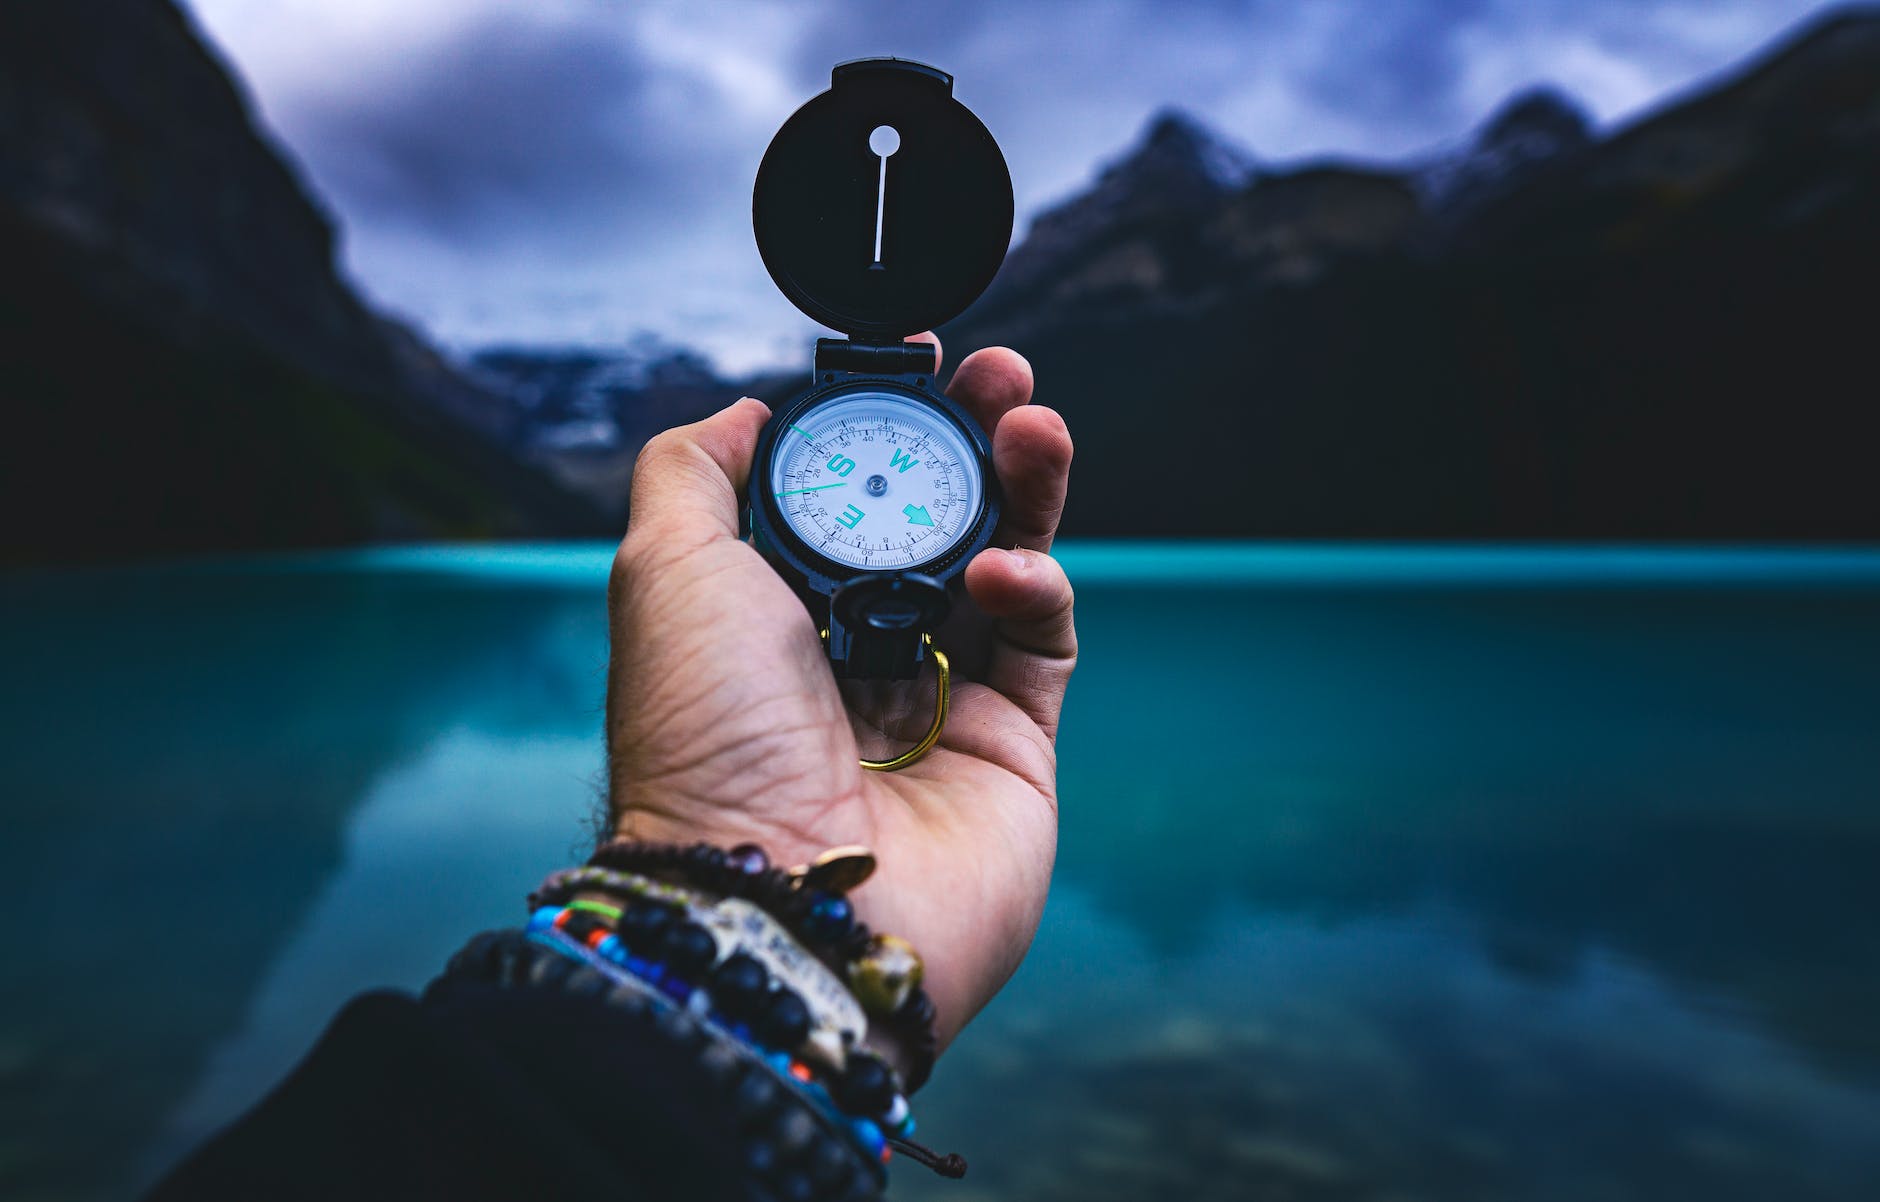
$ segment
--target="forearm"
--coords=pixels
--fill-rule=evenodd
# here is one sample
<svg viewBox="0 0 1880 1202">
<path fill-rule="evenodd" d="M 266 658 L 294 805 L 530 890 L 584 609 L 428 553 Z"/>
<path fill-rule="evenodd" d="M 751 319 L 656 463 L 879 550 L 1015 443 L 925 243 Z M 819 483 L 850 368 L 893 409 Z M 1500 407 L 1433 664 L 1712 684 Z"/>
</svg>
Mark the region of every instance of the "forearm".
<svg viewBox="0 0 1880 1202">
<path fill-rule="evenodd" d="M 434 988 L 422 999 L 394 993 L 366 994 L 345 1007 L 306 1059 L 262 1103 L 192 1156 L 152 1193 L 152 1202 L 222 1197 L 375 1200 L 441 1196 L 469 1200 L 532 1197 L 624 1197 L 642 1201 L 746 1197 L 727 1147 L 723 1104 L 685 1046 L 656 1036 L 600 1002 L 555 989 L 463 983 Z"/>
<path fill-rule="evenodd" d="M 152 1196 L 159 1201 L 225 1196 L 329 1198 L 583 1196 L 589 1192 L 644 1200 L 755 1197 L 861 1199 L 880 1192 L 889 1138 L 909 1136 L 913 1128 L 900 1076 L 867 1050 L 873 1024 L 924 1073 L 931 1060 L 931 1010 L 918 1004 L 918 956 L 853 925 L 840 890 L 813 889 L 768 865 L 744 887 L 724 881 L 726 853 L 698 848 L 627 849 L 640 874 L 597 865 L 552 875 L 538 893 L 527 928 L 477 936 L 421 997 L 369 993 L 346 1008 L 308 1057 L 272 1095 L 178 1169 Z M 874 967 L 840 976 L 831 969 L 860 959 Z"/>
</svg>

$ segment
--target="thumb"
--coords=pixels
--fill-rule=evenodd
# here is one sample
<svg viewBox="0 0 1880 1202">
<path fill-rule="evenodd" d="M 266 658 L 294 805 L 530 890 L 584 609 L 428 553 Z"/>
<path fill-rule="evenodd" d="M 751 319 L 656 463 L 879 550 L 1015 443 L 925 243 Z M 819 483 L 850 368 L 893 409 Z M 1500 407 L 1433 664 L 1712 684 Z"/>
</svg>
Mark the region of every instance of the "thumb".
<svg viewBox="0 0 1880 1202">
<path fill-rule="evenodd" d="M 666 430 L 648 441 L 636 460 L 631 483 L 629 532 L 657 530 L 662 541 L 707 542 L 717 538 L 738 536 L 740 506 L 759 434 L 771 411 L 762 402 L 746 397 L 702 421 Z"/>
</svg>

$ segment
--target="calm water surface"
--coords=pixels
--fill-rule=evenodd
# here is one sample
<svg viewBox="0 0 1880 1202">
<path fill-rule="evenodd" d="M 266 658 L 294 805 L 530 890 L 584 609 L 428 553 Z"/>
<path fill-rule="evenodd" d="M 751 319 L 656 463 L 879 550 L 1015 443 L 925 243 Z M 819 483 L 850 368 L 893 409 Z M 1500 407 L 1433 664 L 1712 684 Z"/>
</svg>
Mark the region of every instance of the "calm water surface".
<svg viewBox="0 0 1880 1202">
<path fill-rule="evenodd" d="M 915 1199 L 1873 1199 L 1880 1188 L 1880 553 L 1288 550 L 1069 547 L 1086 650 L 1061 737 L 1063 835 L 1057 883 L 1036 949 L 1016 980 L 950 1055 L 920 1108 L 924 1136 L 973 1160 L 957 1186 L 898 1169 L 893 1193 Z M 0 1197 L 118 1198 L 247 1104 L 292 1063 L 343 998 L 369 984 L 420 985 L 470 930 L 519 921 L 524 893 L 544 871 L 580 855 L 600 767 L 606 550 L 434 550 L 0 579 L 4 793 L 0 869 L 9 965 L 0 999 Z"/>
</svg>

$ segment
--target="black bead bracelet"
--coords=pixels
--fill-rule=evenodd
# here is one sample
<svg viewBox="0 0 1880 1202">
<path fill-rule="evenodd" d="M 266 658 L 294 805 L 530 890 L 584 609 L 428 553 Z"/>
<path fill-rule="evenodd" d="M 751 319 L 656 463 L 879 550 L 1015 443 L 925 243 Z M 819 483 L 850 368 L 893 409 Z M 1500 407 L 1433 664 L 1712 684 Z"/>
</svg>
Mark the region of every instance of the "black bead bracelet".
<svg viewBox="0 0 1880 1202">
<path fill-rule="evenodd" d="M 602 845 L 588 861 L 589 865 L 655 877 L 669 876 L 702 891 L 748 900 L 770 914 L 816 956 L 845 977 L 849 966 L 868 952 L 875 936 L 856 916 L 842 890 L 806 887 L 786 870 L 772 866 L 766 853 L 754 844 L 743 844 L 728 850 L 704 843 L 686 845 L 621 839 Z M 938 1053 L 932 997 L 916 985 L 893 1013 L 882 1016 L 888 1033 L 904 1051 L 908 1059 L 906 1089 L 911 1094 L 927 1082 Z"/>
<path fill-rule="evenodd" d="M 682 984 L 685 990 L 705 989 L 715 1010 L 734 1023 L 742 1023 L 762 1047 L 796 1055 L 815 1024 L 808 1004 L 784 982 L 774 981 L 764 963 L 748 953 L 735 952 L 713 966 L 711 951 L 696 945 L 694 931 L 710 942 L 710 933 L 684 918 L 666 902 L 644 897 L 629 899 L 612 922 L 595 912 L 564 909 L 551 925 L 576 942 L 592 947 L 601 944 L 600 936 L 611 934 L 633 955 L 658 966 L 662 979 Z M 829 1066 L 831 1076 L 825 1083 L 837 1105 L 851 1115 L 880 1122 L 888 1118 L 900 1090 L 893 1070 L 876 1053 L 860 1048 L 849 1050 L 840 1069 Z M 548 900 L 539 892 L 531 901 Z"/>
</svg>

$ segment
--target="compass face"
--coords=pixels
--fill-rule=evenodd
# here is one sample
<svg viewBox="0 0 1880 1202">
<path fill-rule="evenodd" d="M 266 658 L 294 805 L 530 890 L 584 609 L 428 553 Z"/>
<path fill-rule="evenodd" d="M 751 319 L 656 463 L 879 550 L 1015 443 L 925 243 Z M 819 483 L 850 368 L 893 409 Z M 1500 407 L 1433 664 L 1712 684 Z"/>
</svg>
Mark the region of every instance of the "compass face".
<svg viewBox="0 0 1880 1202">
<path fill-rule="evenodd" d="M 891 570 L 922 565 L 943 556 L 971 532 L 984 500 L 983 470 L 971 440 L 945 413 L 911 398 L 884 391 L 856 391 L 809 408 L 779 434 L 770 467 L 770 484 L 785 524 L 805 544 L 826 558 L 860 570 Z"/>
</svg>

